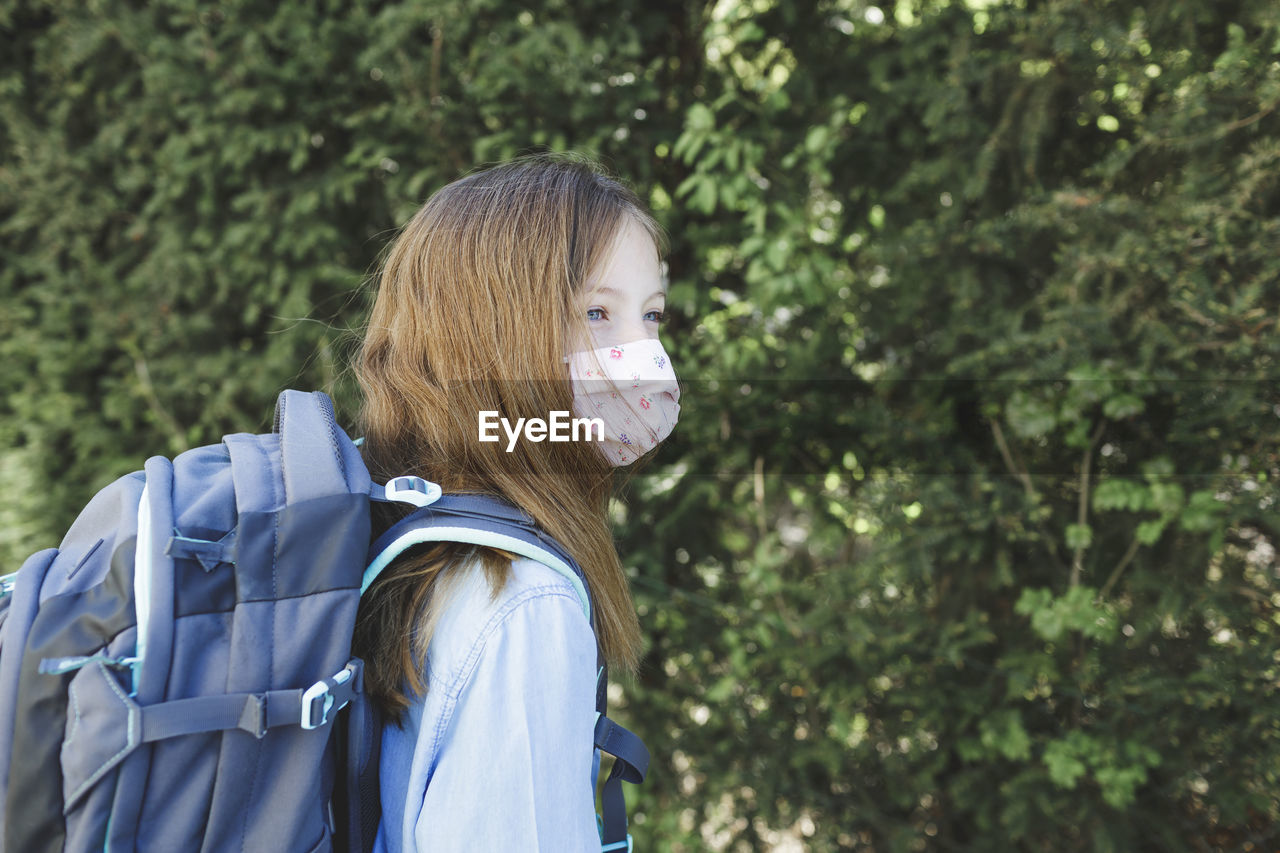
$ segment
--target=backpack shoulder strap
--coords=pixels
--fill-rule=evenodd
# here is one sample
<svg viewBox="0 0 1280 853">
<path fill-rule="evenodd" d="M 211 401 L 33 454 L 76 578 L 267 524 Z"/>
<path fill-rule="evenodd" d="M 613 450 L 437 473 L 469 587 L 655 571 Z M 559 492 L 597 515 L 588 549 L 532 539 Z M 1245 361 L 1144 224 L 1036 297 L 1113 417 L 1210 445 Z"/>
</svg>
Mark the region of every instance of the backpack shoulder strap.
<svg viewBox="0 0 1280 853">
<path fill-rule="evenodd" d="M 407 549 L 418 544 L 443 541 L 467 543 L 503 549 L 546 565 L 566 578 L 574 588 L 586 616 L 594 628 L 593 614 L 585 581 L 580 568 L 559 543 L 536 526 L 531 517 L 509 503 L 490 496 L 457 494 L 439 497 L 400 520 L 373 543 L 362 584 L 363 594 L 386 566 Z"/>
<path fill-rule="evenodd" d="M 614 757 L 613 767 L 601 791 L 602 821 L 602 853 L 610 851 L 631 851 L 631 837 L 628 833 L 625 800 L 621 783 L 625 781 L 635 785 L 644 781 L 651 756 L 642 741 L 638 736 L 598 712 L 593 743 L 601 751 Z"/>
<path fill-rule="evenodd" d="M 511 504 L 491 496 L 462 494 L 441 496 L 439 487 L 418 478 L 394 478 L 383 492 L 375 485 L 372 492 L 376 500 L 403 500 L 406 492 L 419 508 L 394 525 L 373 543 L 362 585 L 362 594 L 389 563 L 411 546 L 427 542 L 454 541 L 499 548 L 543 563 L 571 581 L 594 632 L 594 616 L 581 568 L 556 540 L 540 529 L 529 515 Z M 599 674 L 596 701 L 597 713 L 593 745 L 616 759 L 601 794 L 602 814 L 602 851 L 630 851 L 631 845 L 621 782 L 638 783 L 644 780 L 651 757 L 641 739 L 606 716 L 606 675 L 604 663 L 597 644 Z"/>
</svg>

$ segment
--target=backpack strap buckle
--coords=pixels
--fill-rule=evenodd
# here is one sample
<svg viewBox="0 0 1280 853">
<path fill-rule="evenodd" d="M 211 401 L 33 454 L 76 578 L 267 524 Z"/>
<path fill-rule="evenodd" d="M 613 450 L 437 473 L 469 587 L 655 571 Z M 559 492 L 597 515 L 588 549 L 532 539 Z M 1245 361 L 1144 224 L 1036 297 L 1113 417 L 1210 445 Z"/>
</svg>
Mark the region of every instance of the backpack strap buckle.
<svg viewBox="0 0 1280 853">
<path fill-rule="evenodd" d="M 385 487 L 372 483 L 370 493 L 374 500 L 388 502 L 403 502 L 419 507 L 424 507 L 433 503 L 442 496 L 442 489 L 438 484 L 413 475 L 404 475 L 389 479 Z"/>
<path fill-rule="evenodd" d="M 333 676 L 317 682 L 302 693 L 300 724 L 303 729 L 311 730 L 326 725 L 330 719 L 330 714 L 346 706 L 360 688 L 363 662 L 353 658 L 344 669 Z"/>
</svg>

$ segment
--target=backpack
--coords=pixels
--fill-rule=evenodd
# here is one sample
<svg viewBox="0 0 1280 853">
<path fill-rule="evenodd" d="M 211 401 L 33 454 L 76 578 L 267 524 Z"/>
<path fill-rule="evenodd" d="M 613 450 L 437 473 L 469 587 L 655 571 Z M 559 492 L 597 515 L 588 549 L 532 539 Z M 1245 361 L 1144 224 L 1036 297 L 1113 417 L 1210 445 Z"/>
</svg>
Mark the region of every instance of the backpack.
<svg viewBox="0 0 1280 853">
<path fill-rule="evenodd" d="M 57 547 L 36 553 L 15 573 L 0 579 L 0 853 L 71 851 L 368 851 L 379 817 L 377 777 L 380 722 L 363 689 L 363 662 L 350 653 L 359 595 L 400 552 L 423 541 L 457 541 L 497 547 L 542 562 L 571 580 L 590 619 L 594 615 L 578 564 L 523 511 L 504 501 L 480 495 L 442 495 L 438 486 L 413 476 L 393 478 L 385 487 L 372 482 L 356 445 L 337 425 L 330 400 L 320 392 L 284 391 L 277 402 L 274 432 L 264 435 L 236 434 L 168 460 L 160 456 L 96 493 Z M 602 851 L 631 850 L 620 782 L 642 782 L 649 758 L 641 741 L 606 717 L 604 669 L 599 668 L 595 745 L 616 759 L 602 794 Z M 407 502 L 417 508 L 371 545 L 370 500 Z"/>
</svg>

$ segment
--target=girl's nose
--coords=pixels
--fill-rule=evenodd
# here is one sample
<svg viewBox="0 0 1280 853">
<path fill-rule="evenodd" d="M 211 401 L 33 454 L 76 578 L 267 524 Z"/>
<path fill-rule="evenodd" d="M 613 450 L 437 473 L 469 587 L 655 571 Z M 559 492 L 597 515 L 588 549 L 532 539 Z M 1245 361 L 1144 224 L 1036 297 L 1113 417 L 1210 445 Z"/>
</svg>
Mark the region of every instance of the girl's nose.
<svg viewBox="0 0 1280 853">
<path fill-rule="evenodd" d="M 643 320 L 639 320 L 627 324 L 623 332 L 621 339 L 622 342 L 628 342 L 640 340 L 657 338 L 657 330 L 649 327 Z"/>
</svg>

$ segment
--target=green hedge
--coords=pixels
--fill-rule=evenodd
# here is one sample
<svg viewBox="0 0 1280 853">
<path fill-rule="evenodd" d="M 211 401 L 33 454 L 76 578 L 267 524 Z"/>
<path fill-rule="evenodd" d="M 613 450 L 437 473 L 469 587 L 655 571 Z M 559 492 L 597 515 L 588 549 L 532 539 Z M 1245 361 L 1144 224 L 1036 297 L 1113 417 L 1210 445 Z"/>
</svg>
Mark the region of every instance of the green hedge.
<svg viewBox="0 0 1280 853">
<path fill-rule="evenodd" d="M 651 779 L 631 795 L 638 850 L 1266 850 L 1280 839 L 1280 589 L 1276 562 L 1280 327 L 1280 16 L 1273 2 L 920 2 L 540 3 L 39 3 L 2 0 L 0 17 L 0 299 L 0 552 L 11 566 L 56 538 L 91 492 L 146 458 L 266 426 L 279 387 L 325 387 L 351 415 L 355 390 L 346 366 L 379 250 L 427 194 L 475 165 L 542 148 L 590 151 L 637 185 L 672 233 L 669 347 L 686 386 L 681 427 L 655 463 L 630 480 L 619 503 L 620 540 L 649 639 L 642 675 L 614 696 L 619 712 L 656 753 Z"/>
</svg>

